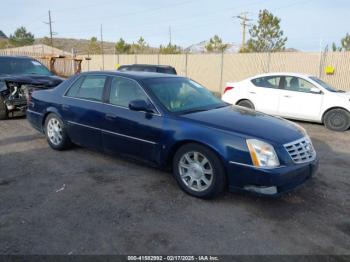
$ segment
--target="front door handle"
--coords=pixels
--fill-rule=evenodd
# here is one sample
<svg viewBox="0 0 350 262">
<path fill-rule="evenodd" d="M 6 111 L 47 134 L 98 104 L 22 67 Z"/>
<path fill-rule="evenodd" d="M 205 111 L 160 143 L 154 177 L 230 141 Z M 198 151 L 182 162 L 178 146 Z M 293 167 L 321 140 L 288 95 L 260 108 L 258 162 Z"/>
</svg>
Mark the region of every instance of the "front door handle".
<svg viewBox="0 0 350 262">
<path fill-rule="evenodd" d="M 283 96 L 286 98 L 290 98 L 292 96 L 287 95 Z"/>
<path fill-rule="evenodd" d="M 114 114 L 107 113 L 105 116 L 105 119 L 110 120 L 115 120 L 116 117 L 118 117 Z"/>
<path fill-rule="evenodd" d="M 248 92 L 251 94 L 256 94 L 256 92 L 252 91 Z"/>
</svg>

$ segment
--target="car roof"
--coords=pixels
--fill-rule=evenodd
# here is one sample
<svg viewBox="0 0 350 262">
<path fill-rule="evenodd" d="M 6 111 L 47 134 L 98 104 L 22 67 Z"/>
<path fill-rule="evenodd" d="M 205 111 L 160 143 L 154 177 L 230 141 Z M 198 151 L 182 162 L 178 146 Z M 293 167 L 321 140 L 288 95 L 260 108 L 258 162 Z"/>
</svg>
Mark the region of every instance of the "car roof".
<svg viewBox="0 0 350 262">
<path fill-rule="evenodd" d="M 0 59 L 19 59 L 23 60 L 24 59 L 34 60 L 36 59 L 31 57 L 25 56 L 0 56 Z"/>
<path fill-rule="evenodd" d="M 175 75 L 159 73 L 152 72 L 126 71 L 91 71 L 87 72 L 80 73 L 83 75 L 89 75 L 94 74 L 94 75 L 98 74 L 105 75 L 110 75 L 126 77 L 136 80 L 150 79 L 155 78 L 183 78 L 183 77 Z"/>
<path fill-rule="evenodd" d="M 256 75 L 248 79 L 253 79 L 261 77 L 272 76 L 290 76 L 306 78 L 312 77 L 312 75 L 305 74 L 301 73 L 283 72 L 270 72 L 272 73 L 267 73 Z"/>
<path fill-rule="evenodd" d="M 130 67 L 135 66 L 146 67 L 150 67 L 165 68 L 172 68 L 173 70 L 173 67 L 168 65 L 160 65 L 144 64 L 132 64 L 128 65 L 123 65 L 119 67 Z"/>
</svg>

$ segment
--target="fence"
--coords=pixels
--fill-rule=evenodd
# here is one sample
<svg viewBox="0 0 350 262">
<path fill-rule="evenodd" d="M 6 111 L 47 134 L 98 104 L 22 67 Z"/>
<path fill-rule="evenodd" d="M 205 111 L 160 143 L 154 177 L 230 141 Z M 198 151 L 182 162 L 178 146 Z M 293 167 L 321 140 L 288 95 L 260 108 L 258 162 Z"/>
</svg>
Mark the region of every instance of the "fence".
<svg viewBox="0 0 350 262">
<path fill-rule="evenodd" d="M 104 59 L 99 55 L 82 55 L 78 57 L 83 58 L 82 67 L 82 71 L 103 70 L 115 70 L 118 65 L 131 64 L 135 63 L 144 64 L 155 64 L 170 65 L 176 68 L 179 75 L 186 76 L 191 78 L 199 82 L 214 92 L 222 93 L 224 87 L 227 82 L 236 82 L 257 74 L 269 72 L 292 72 L 303 73 L 318 76 L 323 80 L 333 86 L 341 90 L 350 91 L 350 52 L 307 53 L 301 52 L 282 52 L 280 53 L 259 53 L 237 54 L 183 54 L 171 55 L 151 54 L 147 55 L 143 54 L 134 55 L 104 55 Z M 62 61 L 56 63 L 55 67 L 58 72 L 65 72 L 65 75 L 73 74 L 74 68 L 71 61 Z M 0 55 L 23 55 L 35 57 L 48 66 L 48 61 L 36 53 L 26 52 L 16 53 L 0 52 Z M 334 74 L 330 75 L 325 74 L 325 66 L 331 66 L 335 68 Z"/>
<path fill-rule="evenodd" d="M 191 78 L 199 82 L 213 91 L 222 93 L 226 83 L 239 81 L 257 74 L 269 72 L 292 72 L 309 74 L 319 77 L 333 86 L 339 89 L 350 91 L 350 52 L 309 53 L 299 52 L 283 52 L 279 53 L 259 53 L 237 54 L 188 54 L 166 55 L 155 54 L 145 55 L 104 55 L 104 66 L 102 63 L 102 55 L 89 55 L 90 60 L 84 60 L 82 64 L 82 71 L 101 70 L 115 70 L 117 65 L 131 64 L 135 63 L 144 64 L 153 64 L 170 65 L 176 68 L 179 75 L 186 76 Z M 336 69 L 333 75 L 326 75 L 325 70 L 325 66 L 332 66 Z M 85 59 L 89 56 L 82 55 L 81 58 Z"/>
</svg>

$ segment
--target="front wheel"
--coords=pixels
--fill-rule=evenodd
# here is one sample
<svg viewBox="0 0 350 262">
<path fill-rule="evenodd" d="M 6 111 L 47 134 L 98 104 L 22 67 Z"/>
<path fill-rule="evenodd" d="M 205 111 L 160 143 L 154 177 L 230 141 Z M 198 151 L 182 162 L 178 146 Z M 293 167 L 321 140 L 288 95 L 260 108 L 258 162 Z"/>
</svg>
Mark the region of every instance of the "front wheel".
<svg viewBox="0 0 350 262">
<path fill-rule="evenodd" d="M 47 117 L 45 121 L 45 132 L 47 139 L 48 143 L 50 147 L 56 150 L 64 150 L 69 148 L 72 144 L 66 132 L 64 124 L 62 120 L 55 114 L 51 113 Z"/>
<path fill-rule="evenodd" d="M 183 145 L 176 153 L 173 162 L 173 173 L 181 189 L 190 195 L 201 198 L 213 198 L 220 194 L 224 190 L 226 183 L 226 178 L 224 168 L 221 161 L 213 151 L 206 147 L 195 143 Z"/>
<path fill-rule="evenodd" d="M 334 131 L 338 131 L 340 132 L 348 130 L 350 126 L 350 113 L 345 110 L 341 109 L 332 109 L 325 114 L 324 119 L 324 125 L 329 129 Z"/>
</svg>

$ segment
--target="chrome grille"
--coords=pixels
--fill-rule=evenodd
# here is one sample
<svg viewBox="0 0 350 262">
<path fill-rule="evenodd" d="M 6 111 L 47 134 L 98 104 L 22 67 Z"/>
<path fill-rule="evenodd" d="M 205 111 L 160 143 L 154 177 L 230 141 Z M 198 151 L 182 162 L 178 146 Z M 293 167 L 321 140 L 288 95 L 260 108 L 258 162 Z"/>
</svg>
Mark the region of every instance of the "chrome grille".
<svg viewBox="0 0 350 262">
<path fill-rule="evenodd" d="M 316 153 L 313 147 L 312 143 L 310 139 L 306 137 L 303 138 L 290 143 L 284 144 L 284 146 L 287 151 L 294 162 L 298 164 L 308 162 L 314 160 L 316 156 Z"/>
</svg>

